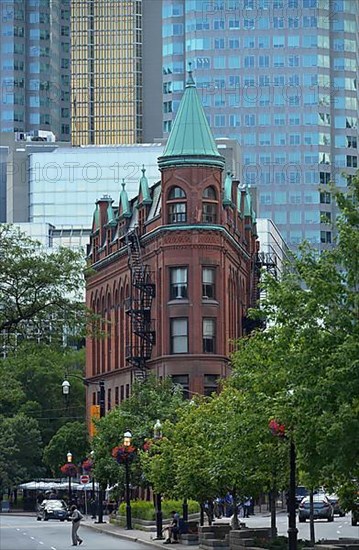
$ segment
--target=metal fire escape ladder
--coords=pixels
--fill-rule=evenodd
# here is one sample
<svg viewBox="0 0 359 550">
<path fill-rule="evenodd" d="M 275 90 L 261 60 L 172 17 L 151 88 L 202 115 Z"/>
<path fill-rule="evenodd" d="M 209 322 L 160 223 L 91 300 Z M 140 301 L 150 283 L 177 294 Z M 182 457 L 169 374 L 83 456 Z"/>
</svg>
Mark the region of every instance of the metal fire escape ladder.
<svg viewBox="0 0 359 550">
<path fill-rule="evenodd" d="M 128 260 L 131 277 L 131 294 L 126 303 L 126 312 L 130 319 L 131 324 L 130 331 L 126 345 L 126 360 L 133 367 L 135 378 L 139 380 L 145 380 L 147 373 L 147 361 L 151 358 L 152 348 L 155 342 L 155 333 L 151 316 L 152 301 L 155 296 L 155 286 L 151 280 L 151 274 L 148 265 L 143 263 L 142 256 L 140 239 L 138 235 L 137 227 L 126 235 L 126 240 L 128 251 Z"/>
</svg>

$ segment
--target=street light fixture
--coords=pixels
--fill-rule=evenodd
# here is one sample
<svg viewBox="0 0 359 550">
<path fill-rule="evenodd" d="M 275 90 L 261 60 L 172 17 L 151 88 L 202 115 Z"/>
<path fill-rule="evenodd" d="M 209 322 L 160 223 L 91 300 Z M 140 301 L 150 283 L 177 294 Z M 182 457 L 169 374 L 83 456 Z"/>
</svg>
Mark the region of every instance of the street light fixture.
<svg viewBox="0 0 359 550">
<path fill-rule="evenodd" d="M 68 487 L 69 493 L 69 504 L 71 504 L 72 500 L 72 496 L 71 477 L 71 473 L 69 469 L 68 483 L 69 483 Z M 67 454 L 67 462 L 68 464 L 72 464 L 72 454 L 73 453 L 69 452 Z"/>
<path fill-rule="evenodd" d="M 125 459 L 125 471 L 126 493 L 126 530 L 132 530 L 131 507 L 130 497 L 129 478 L 129 455 L 127 455 Z M 128 429 L 124 434 L 123 442 L 123 446 L 128 450 L 131 445 L 132 438 L 132 434 Z"/>
<path fill-rule="evenodd" d="M 155 499 L 156 531 L 156 540 L 163 540 L 162 532 L 163 528 L 162 500 L 162 496 L 160 492 L 155 495 Z M 161 423 L 159 419 L 157 419 L 153 429 L 154 433 L 154 440 L 157 441 L 162 439 L 162 427 Z"/>
<path fill-rule="evenodd" d="M 105 417 L 105 384 L 104 380 L 95 381 L 91 381 L 87 380 L 81 376 L 75 374 L 69 373 L 67 376 L 79 379 L 87 386 L 90 385 L 98 385 L 99 387 L 98 404 L 99 402 L 99 414 L 100 418 Z M 99 503 L 98 510 L 98 521 L 94 522 L 99 524 L 104 523 L 103 519 L 103 509 L 104 491 L 100 483 L 99 487 L 98 496 Z M 62 392 L 67 401 L 70 391 L 71 383 L 66 379 L 62 382 Z"/>
</svg>

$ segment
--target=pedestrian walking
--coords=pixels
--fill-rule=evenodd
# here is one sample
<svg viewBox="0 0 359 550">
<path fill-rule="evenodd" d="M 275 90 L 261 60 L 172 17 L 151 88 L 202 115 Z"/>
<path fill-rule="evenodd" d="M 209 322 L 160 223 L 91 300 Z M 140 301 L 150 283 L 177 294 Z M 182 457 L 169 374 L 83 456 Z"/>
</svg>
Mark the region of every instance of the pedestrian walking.
<svg viewBox="0 0 359 550">
<path fill-rule="evenodd" d="M 72 546 L 77 546 L 77 544 L 81 545 L 83 541 L 78 535 L 78 531 L 80 524 L 81 519 L 83 519 L 83 515 L 81 513 L 77 508 L 76 505 L 72 505 L 71 508 L 71 514 L 70 518 L 72 522 Z"/>
</svg>

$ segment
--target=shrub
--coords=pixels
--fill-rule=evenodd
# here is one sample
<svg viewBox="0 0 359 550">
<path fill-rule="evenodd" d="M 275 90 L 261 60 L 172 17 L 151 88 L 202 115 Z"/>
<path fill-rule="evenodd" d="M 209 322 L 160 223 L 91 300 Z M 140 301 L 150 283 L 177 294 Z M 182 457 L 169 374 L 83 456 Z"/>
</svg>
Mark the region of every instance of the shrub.
<svg viewBox="0 0 359 550">
<path fill-rule="evenodd" d="M 155 519 L 155 509 L 152 501 L 135 500 L 137 501 L 131 501 L 132 518 L 134 518 L 151 521 Z M 171 511 L 175 510 L 182 514 L 182 506 L 183 502 L 178 500 L 163 500 L 162 505 L 163 519 L 171 518 Z M 199 512 L 199 506 L 198 502 L 189 499 L 188 504 L 188 512 L 191 514 Z M 126 513 L 126 504 L 124 501 L 119 507 L 119 514 L 124 517 Z"/>
<path fill-rule="evenodd" d="M 163 518 L 171 518 L 171 511 L 176 510 L 182 516 L 182 509 L 183 501 L 177 500 L 164 500 L 162 503 Z M 188 514 L 198 513 L 200 508 L 198 502 L 192 500 L 188 500 Z"/>
<path fill-rule="evenodd" d="M 153 503 L 150 501 L 136 500 L 138 501 L 131 501 L 132 518 L 147 520 L 155 520 L 155 511 Z M 120 504 L 119 510 L 119 514 L 124 516 L 126 513 L 126 503 L 124 502 Z"/>
</svg>

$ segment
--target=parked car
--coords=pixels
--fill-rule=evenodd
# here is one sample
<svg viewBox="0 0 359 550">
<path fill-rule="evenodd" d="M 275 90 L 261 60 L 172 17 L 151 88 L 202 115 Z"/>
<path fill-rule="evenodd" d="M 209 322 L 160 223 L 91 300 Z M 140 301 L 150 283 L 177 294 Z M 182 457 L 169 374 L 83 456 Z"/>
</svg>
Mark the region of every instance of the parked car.
<svg viewBox="0 0 359 550">
<path fill-rule="evenodd" d="M 339 497 L 335 494 L 327 494 L 326 496 L 333 508 L 333 512 L 334 514 L 338 514 L 340 517 L 344 517 L 345 515 L 345 511 L 341 508 L 339 500 Z"/>
<path fill-rule="evenodd" d="M 57 519 L 61 521 L 68 520 L 70 515 L 66 503 L 62 500 L 45 500 L 38 506 L 37 516 L 37 520 L 41 521 L 42 518 L 44 521 L 48 521 L 50 519 Z"/>
<path fill-rule="evenodd" d="M 296 506 L 297 508 L 304 497 L 308 496 L 309 492 L 306 488 L 305 486 L 297 486 L 296 489 L 295 496 L 296 502 Z"/>
<path fill-rule="evenodd" d="M 334 515 L 333 508 L 330 503 L 326 496 L 322 495 L 313 495 L 313 511 L 314 519 L 326 519 L 330 522 L 334 521 Z M 298 515 L 299 522 L 304 522 L 310 518 L 310 496 L 303 498 L 299 506 L 299 517 Z"/>
</svg>

